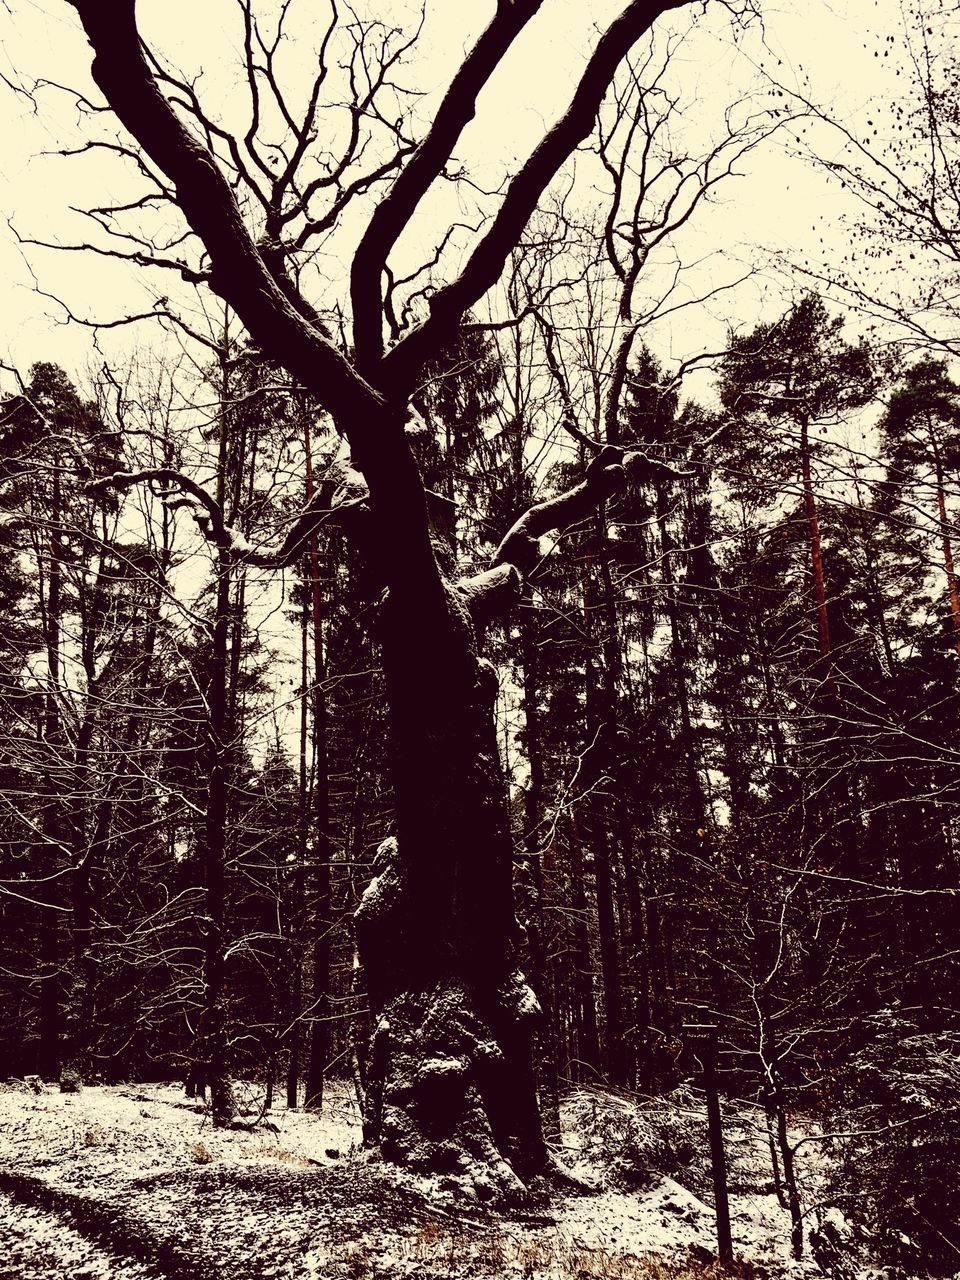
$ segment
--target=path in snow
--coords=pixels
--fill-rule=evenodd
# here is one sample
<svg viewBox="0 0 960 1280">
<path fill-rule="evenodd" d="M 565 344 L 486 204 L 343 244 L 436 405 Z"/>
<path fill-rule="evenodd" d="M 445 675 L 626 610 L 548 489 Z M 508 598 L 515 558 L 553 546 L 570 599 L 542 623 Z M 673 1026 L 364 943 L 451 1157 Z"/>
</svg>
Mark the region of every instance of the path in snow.
<svg viewBox="0 0 960 1280">
<path fill-rule="evenodd" d="M 117 1250 L 105 1248 L 79 1231 L 58 1212 L 34 1207 L 4 1191 L 0 1191 L 0 1280 L 164 1280 L 163 1273 L 125 1257 Z"/>
</svg>

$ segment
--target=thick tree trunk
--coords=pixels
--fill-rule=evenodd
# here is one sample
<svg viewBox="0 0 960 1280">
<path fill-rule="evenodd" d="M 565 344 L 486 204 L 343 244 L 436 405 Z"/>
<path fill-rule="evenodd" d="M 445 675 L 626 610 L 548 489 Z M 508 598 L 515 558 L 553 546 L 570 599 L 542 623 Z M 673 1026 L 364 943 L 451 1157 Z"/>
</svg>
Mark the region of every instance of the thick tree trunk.
<svg viewBox="0 0 960 1280">
<path fill-rule="evenodd" d="M 416 628 L 416 643 L 435 652 L 426 670 L 423 651 L 411 655 L 409 614 L 389 601 L 384 626 L 384 655 L 390 687 L 399 837 L 381 847 L 376 875 L 357 912 L 357 938 L 373 1007 L 378 1015 L 373 1034 L 367 1082 L 367 1133 L 387 1157 L 426 1170 L 469 1174 L 480 1189 L 503 1192 L 543 1169 L 545 1153 L 534 1089 L 530 1039 L 540 1010 L 518 967 L 511 881 L 511 848 L 505 792 L 492 722 L 493 676 L 472 654 L 464 617 L 448 616 L 442 649 L 423 642 L 427 629 Z"/>
<path fill-rule="evenodd" d="M 467 1175 L 480 1195 L 516 1192 L 547 1163 L 532 1066 L 531 1039 L 541 1011 L 520 970 L 512 884 L 513 862 L 506 789 L 494 727 L 495 673 L 478 655 L 476 635 L 464 605 L 440 573 L 428 535 L 424 496 L 416 465 L 394 421 L 384 428 L 385 448 L 393 444 L 389 485 L 381 491 L 371 482 L 371 509 L 389 590 L 380 615 L 380 641 L 390 709 L 392 771 L 396 798 L 397 836 L 380 846 L 376 872 L 356 914 L 356 937 L 375 1019 L 367 1077 L 365 1133 L 386 1157 L 418 1169 Z M 403 527 L 394 521 L 402 503 Z"/>
</svg>

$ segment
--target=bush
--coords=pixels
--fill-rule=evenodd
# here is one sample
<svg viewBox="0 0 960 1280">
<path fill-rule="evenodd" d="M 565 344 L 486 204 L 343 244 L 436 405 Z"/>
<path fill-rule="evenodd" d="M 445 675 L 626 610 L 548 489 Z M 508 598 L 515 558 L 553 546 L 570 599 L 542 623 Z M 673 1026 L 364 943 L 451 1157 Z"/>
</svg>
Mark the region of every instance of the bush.
<svg viewBox="0 0 960 1280">
<path fill-rule="evenodd" d="M 82 1078 L 79 1071 L 75 1068 L 71 1067 L 64 1067 L 61 1072 L 60 1076 L 59 1085 L 61 1093 L 80 1093 L 82 1086 Z"/>
<path fill-rule="evenodd" d="M 641 1104 L 616 1094 L 595 1090 L 579 1090 L 565 1106 L 567 1127 L 579 1134 L 581 1159 L 596 1169 L 607 1185 L 633 1190 L 647 1186 L 663 1174 L 675 1176 L 682 1171 L 684 1184 L 700 1195 L 711 1185 L 705 1117 L 689 1092 L 682 1086 L 662 1098 Z"/>
<path fill-rule="evenodd" d="M 922 1030 L 912 1012 L 895 1007 L 881 1011 L 869 1021 L 874 1039 L 853 1055 L 839 1077 L 839 1104 L 831 1127 L 847 1136 L 839 1139 L 840 1165 L 834 1188 L 839 1206 L 873 1236 L 873 1251 L 881 1263 L 905 1269 L 910 1275 L 954 1275 L 960 1258 L 960 1033 Z"/>
</svg>

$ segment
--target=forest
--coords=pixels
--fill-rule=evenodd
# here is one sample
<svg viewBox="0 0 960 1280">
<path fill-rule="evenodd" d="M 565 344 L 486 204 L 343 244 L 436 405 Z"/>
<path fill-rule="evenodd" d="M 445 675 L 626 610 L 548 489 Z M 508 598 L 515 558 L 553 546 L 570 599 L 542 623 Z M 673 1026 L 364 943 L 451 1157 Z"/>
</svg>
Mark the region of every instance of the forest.
<svg viewBox="0 0 960 1280">
<path fill-rule="evenodd" d="M 960 1274 L 960 365 L 960 23 L 945 0 L 839 6 L 867 75 L 780 56 L 792 16 L 750 0 L 621 0 L 587 15 L 566 0 L 484 0 L 455 15 L 401 1 L 217 0 L 207 12 L 132 0 L 9 0 L 0 88 L 30 165 L 5 204 L 6 240 L 29 284 L 9 293 L 0 359 L 0 1081 L 0 1275 L 29 1279 L 395 1276 L 940 1278 Z M 297 1228 L 326 1243 L 321 1259 L 278 1243 L 297 1206 Z M 779 247 L 746 241 L 754 224 L 784 227 Z M 694 1225 L 681 1241 L 660 1230 L 672 1213 Z M 245 1195 L 243 1231 L 218 1204 Z"/>
</svg>

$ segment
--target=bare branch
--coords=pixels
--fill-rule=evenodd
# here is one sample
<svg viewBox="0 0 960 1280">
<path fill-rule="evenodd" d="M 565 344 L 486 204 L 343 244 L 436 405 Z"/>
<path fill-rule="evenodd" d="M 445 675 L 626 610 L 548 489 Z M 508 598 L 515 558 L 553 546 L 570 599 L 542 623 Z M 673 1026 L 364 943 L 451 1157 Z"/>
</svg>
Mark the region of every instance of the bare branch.
<svg viewBox="0 0 960 1280">
<path fill-rule="evenodd" d="M 122 0 L 108 9 L 92 0 L 72 0 L 95 51 L 92 76 L 124 125 L 177 188 L 178 201 L 187 220 L 206 246 L 211 261 L 210 284 L 237 312 L 252 337 L 267 350 L 283 349 L 288 368 L 332 413 L 349 421 L 351 430 L 360 435 L 379 399 L 331 342 L 297 310 L 279 286 L 243 223 L 233 192 L 211 153 L 190 134 L 165 98 L 145 58 L 136 23 L 134 0 Z"/>
<path fill-rule="evenodd" d="M 541 0 L 498 0 L 497 13 L 460 66 L 435 115 L 430 130 L 372 216 L 356 252 L 351 273 L 351 294 L 354 324 L 354 343 L 360 370 L 368 376 L 383 354 L 382 311 L 382 274 L 390 252 L 430 185 L 440 174 L 462 132 L 474 115 L 477 96 L 512 43 L 540 7 Z M 461 314 L 478 297 L 479 293 L 461 308 Z"/>
<path fill-rule="evenodd" d="M 579 81 L 568 109 L 530 156 L 509 185 L 502 204 L 487 233 L 473 251 L 459 277 L 437 292 L 430 301 L 430 318 L 387 355 L 385 362 L 390 383 L 401 388 L 410 387 L 421 364 L 442 345 L 464 314 L 498 279 L 519 233 L 529 220 L 541 195 L 570 154 L 591 133 L 598 108 L 623 56 L 663 13 L 680 6 L 686 0 L 631 0 L 626 9 L 604 32 Z M 365 278 L 361 299 L 368 297 L 371 285 Z M 379 301 L 379 267 L 375 294 Z"/>
</svg>

